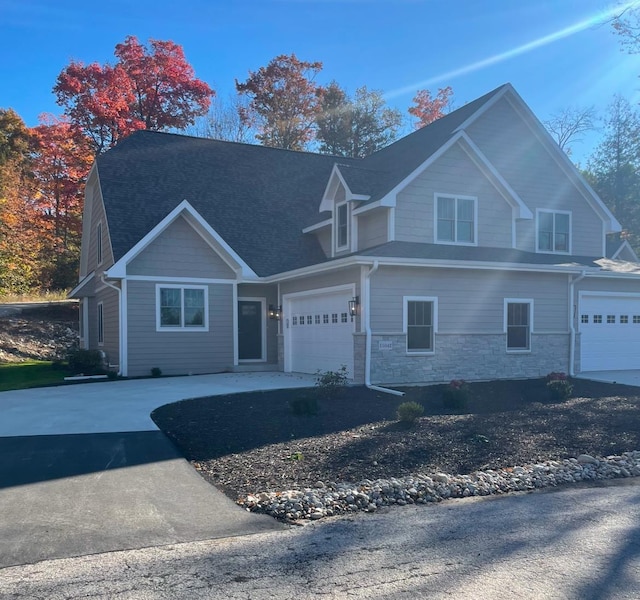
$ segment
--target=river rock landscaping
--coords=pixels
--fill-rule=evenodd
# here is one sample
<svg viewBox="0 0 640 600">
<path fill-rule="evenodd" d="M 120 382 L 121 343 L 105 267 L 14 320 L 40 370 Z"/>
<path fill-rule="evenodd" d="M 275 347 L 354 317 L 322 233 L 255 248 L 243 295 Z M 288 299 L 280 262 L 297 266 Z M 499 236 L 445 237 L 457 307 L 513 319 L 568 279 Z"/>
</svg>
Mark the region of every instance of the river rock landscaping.
<svg viewBox="0 0 640 600">
<path fill-rule="evenodd" d="M 575 482 L 640 475 L 640 392 L 639 388 L 574 379 L 572 396 L 564 402 L 551 401 L 545 379 L 516 381 L 499 381 L 469 384 L 469 401 L 455 411 L 442 405 L 444 386 L 404 388 L 406 395 L 402 398 L 359 387 L 346 388 L 336 397 L 324 397 L 319 392 L 317 414 L 294 415 L 295 402 L 315 395 L 318 390 L 284 390 L 195 399 L 161 407 L 151 415 L 158 425 L 178 446 L 202 476 L 247 509 L 266 513 L 284 520 L 315 519 L 357 510 L 374 511 L 384 506 L 435 502 L 448 498 L 486 495 L 529 490 Z M 396 421 L 397 406 L 408 399 L 424 406 L 424 415 L 412 426 Z"/>
</svg>

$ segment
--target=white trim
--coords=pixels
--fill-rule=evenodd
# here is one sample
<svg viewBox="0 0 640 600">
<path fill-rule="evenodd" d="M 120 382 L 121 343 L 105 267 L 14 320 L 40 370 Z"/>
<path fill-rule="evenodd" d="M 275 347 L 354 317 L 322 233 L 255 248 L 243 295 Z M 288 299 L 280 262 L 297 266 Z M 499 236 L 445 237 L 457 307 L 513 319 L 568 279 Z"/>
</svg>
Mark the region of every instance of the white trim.
<svg viewBox="0 0 640 600">
<path fill-rule="evenodd" d="M 621 252 L 625 249 L 629 251 L 632 255 L 634 259 L 632 262 L 640 262 L 637 255 L 627 240 L 622 240 L 622 241 L 618 249 L 614 252 L 613 256 L 609 257 L 610 259 L 615 260 L 622 260 L 617 258 Z M 606 239 L 605 241 L 605 258 L 606 256 Z"/>
<path fill-rule="evenodd" d="M 535 231 L 536 240 L 535 241 L 536 253 L 560 255 L 572 255 L 572 228 L 573 224 L 572 215 L 572 211 L 568 210 L 560 210 L 544 208 L 536 208 Z M 559 251 L 555 250 L 555 214 L 565 214 L 569 216 L 569 230 L 568 251 Z M 542 213 L 549 213 L 554 215 L 553 223 L 552 244 L 554 249 L 550 250 L 542 250 L 539 246 L 539 228 L 540 220 L 539 215 Z"/>
<path fill-rule="evenodd" d="M 184 277 L 176 277 L 158 276 L 152 275 L 148 276 L 144 275 L 128 275 L 122 279 L 125 279 L 131 281 L 150 281 L 172 283 L 181 283 L 188 284 L 192 283 L 205 284 L 235 284 L 237 280 L 233 279 L 198 278 Z"/>
<path fill-rule="evenodd" d="M 344 284 L 342 285 L 319 288 L 286 294 L 282 296 L 284 319 L 284 372 L 291 372 L 291 365 L 292 361 L 291 354 L 292 350 L 290 317 L 291 311 L 291 301 L 310 296 L 316 296 L 344 292 L 348 291 L 354 297 L 356 293 L 356 284 Z M 352 322 L 353 328 L 355 333 L 355 322 Z"/>
<path fill-rule="evenodd" d="M 310 233 L 326 227 L 331 226 L 333 221 L 330 218 L 315 224 L 309 226 L 302 229 L 302 233 Z"/>
<path fill-rule="evenodd" d="M 232 309 L 233 343 L 233 363 L 235 367 L 239 364 L 239 354 L 238 331 L 238 284 L 234 282 L 232 290 L 232 300 L 233 304 Z"/>
<path fill-rule="evenodd" d="M 453 194 L 434 192 L 434 212 L 433 243 L 438 244 L 462 246 L 478 246 L 478 198 L 474 196 L 468 196 L 457 194 Z M 440 240 L 437 238 L 438 222 L 438 202 L 439 198 L 454 199 L 454 236 L 456 239 L 450 241 L 446 240 Z M 465 200 L 470 200 L 474 202 L 473 242 L 457 241 L 458 217 L 458 199 Z"/>
<path fill-rule="evenodd" d="M 478 109 L 471 115 L 460 125 L 455 130 L 456 132 L 461 131 L 466 129 L 483 114 L 486 112 L 495 104 L 509 91 L 515 91 L 510 83 L 503 84 L 502 89 L 496 92 L 494 96 L 488 100 Z"/>
<path fill-rule="evenodd" d="M 104 324 L 104 305 L 103 301 L 98 301 L 96 307 L 97 331 L 97 338 L 96 336 L 98 346 L 104 346 L 104 333 L 105 329 Z"/>
<path fill-rule="evenodd" d="M 352 212 L 356 216 L 374 209 L 382 207 L 391 207 L 391 204 L 382 204 L 380 200 L 365 204 L 364 204 L 356 208 L 354 208 Z"/>
<path fill-rule="evenodd" d="M 243 364 L 250 363 L 267 362 L 267 356 L 267 312 L 266 308 L 267 306 L 265 297 L 251 297 L 243 296 L 241 297 L 237 297 L 236 302 L 236 307 L 241 301 L 256 302 L 260 302 L 261 306 L 260 310 L 261 314 L 261 358 L 257 359 L 239 359 L 239 349 L 238 352 L 238 362 Z M 238 316 L 238 325 L 236 328 L 236 336 L 238 335 L 239 319 L 239 313 Z"/>
<path fill-rule="evenodd" d="M 532 336 L 534 333 L 534 299 L 530 298 L 504 298 L 503 303 L 503 323 L 505 338 L 505 346 L 507 354 L 522 354 L 531 353 L 532 349 Z M 529 323 L 528 348 L 514 348 L 512 349 L 508 347 L 508 304 L 529 304 Z"/>
<path fill-rule="evenodd" d="M 608 297 L 620 297 L 629 299 L 636 298 L 640 299 L 640 293 L 628 292 L 608 292 L 594 291 L 582 290 L 578 292 L 578 297 L 579 303 L 585 296 Z"/>
<path fill-rule="evenodd" d="M 159 283 L 155 285 L 156 301 L 155 305 L 156 311 L 156 332 L 178 332 L 201 333 L 209 331 L 209 317 L 208 286 L 204 285 L 177 284 L 165 283 Z M 160 289 L 181 289 L 181 326 L 165 326 L 161 325 L 161 308 L 160 304 L 161 296 Z M 184 326 L 184 289 L 200 289 L 204 291 L 204 326 Z"/>
<path fill-rule="evenodd" d="M 348 211 L 351 213 L 350 215 L 349 224 L 351 228 L 351 233 L 349 237 L 350 239 L 350 252 L 356 252 L 358 243 L 358 219 L 353 216 L 352 211 Z"/>
<path fill-rule="evenodd" d="M 405 353 L 410 356 L 423 355 L 434 355 L 436 351 L 435 347 L 436 335 L 438 332 L 438 298 L 429 296 L 403 296 L 403 332 L 406 337 L 405 344 Z M 410 350 L 408 346 L 408 302 L 428 302 L 432 303 L 432 337 L 431 341 L 432 345 L 432 350 Z"/>
<path fill-rule="evenodd" d="M 250 279 L 258 279 L 257 275 L 246 263 L 205 220 L 193 207 L 187 200 L 183 200 L 163 219 L 109 269 L 108 276 L 112 278 L 122 278 L 126 276 L 126 266 L 179 217 L 183 214 L 188 215 L 207 235 L 210 239 L 203 237 L 207 242 L 233 270 L 240 270 L 243 277 Z M 194 231 L 200 233 L 195 226 Z M 188 223 L 193 226 L 187 218 Z"/>
<path fill-rule="evenodd" d="M 342 184 L 346 192 L 349 189 L 341 173 L 337 163 L 334 163 L 326 186 L 323 194 L 319 208 L 319 212 L 323 212 L 328 211 L 332 212 L 336 193 L 338 185 Z M 337 178 L 337 182 L 333 180 Z"/>
<path fill-rule="evenodd" d="M 121 280 L 120 301 L 120 317 L 119 321 L 120 329 L 120 375 L 124 377 L 128 377 L 128 294 L 127 280 Z"/>
</svg>

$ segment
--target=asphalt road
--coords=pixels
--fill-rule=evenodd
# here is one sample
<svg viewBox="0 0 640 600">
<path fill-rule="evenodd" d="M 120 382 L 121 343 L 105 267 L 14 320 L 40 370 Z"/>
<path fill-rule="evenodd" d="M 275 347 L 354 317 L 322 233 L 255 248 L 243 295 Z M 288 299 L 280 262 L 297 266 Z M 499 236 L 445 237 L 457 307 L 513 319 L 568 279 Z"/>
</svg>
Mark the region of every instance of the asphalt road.
<svg viewBox="0 0 640 600">
<path fill-rule="evenodd" d="M 189 543 L 50 561 L 0 570 L 0 595 L 1 599 L 82 598 L 121 600 L 173 599 L 370 598 L 537 599 L 592 600 L 640 598 L 640 480 L 633 479 L 602 486 L 574 486 L 548 492 L 450 501 L 438 505 L 402 507 L 371 515 L 363 514 L 314 522 L 304 526 L 243 537 Z"/>
</svg>

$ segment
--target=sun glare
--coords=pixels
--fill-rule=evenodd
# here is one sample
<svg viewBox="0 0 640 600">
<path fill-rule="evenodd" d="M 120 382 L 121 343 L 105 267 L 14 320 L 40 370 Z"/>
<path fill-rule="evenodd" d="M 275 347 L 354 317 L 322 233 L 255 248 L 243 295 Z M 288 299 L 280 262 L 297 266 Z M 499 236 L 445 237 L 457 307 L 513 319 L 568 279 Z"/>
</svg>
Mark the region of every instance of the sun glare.
<svg viewBox="0 0 640 600">
<path fill-rule="evenodd" d="M 415 92 L 416 89 L 425 88 L 442 81 L 450 82 L 454 78 L 474 72 L 526 53 L 541 47 L 561 40 L 594 26 L 600 25 L 629 9 L 640 7 L 640 0 L 633 0 L 624 4 L 598 12 L 576 23 L 526 43 L 516 47 L 464 66 L 386 93 L 384 98 L 389 99 Z"/>
</svg>

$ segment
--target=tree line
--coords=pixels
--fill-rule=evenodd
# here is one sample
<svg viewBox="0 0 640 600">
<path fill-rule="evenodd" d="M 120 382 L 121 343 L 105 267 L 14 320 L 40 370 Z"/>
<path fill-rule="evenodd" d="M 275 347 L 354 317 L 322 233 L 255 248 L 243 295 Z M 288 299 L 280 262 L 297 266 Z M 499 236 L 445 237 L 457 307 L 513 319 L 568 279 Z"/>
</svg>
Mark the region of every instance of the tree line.
<svg viewBox="0 0 640 600">
<path fill-rule="evenodd" d="M 146 46 L 131 35 L 115 47 L 113 63 L 86 65 L 72 60 L 60 73 L 53 88 L 62 115 L 41 115 L 39 125 L 30 129 L 12 108 L 0 109 L 0 296 L 42 289 L 67 289 L 76 283 L 79 258 L 84 183 L 94 158 L 136 130 L 179 131 L 222 140 L 260 144 L 297 151 L 308 150 L 340 156 L 364 157 L 395 141 L 407 127 L 420 129 L 454 109 L 453 90 L 449 85 L 436 91 L 418 90 L 406 115 L 387 105 L 383 92 L 362 86 L 351 94 L 335 80 L 326 85 L 315 83 L 323 63 L 300 60 L 295 54 L 278 56 L 256 71 L 249 71 L 245 81 L 235 81 L 235 94 L 221 99 L 207 83 L 197 78 L 181 47 L 171 41 L 150 40 Z M 640 115 L 626 99 L 615 96 L 602 121 L 600 142 L 584 167 L 585 176 L 625 227 L 623 236 L 640 250 Z M 594 110 L 573 107 L 562 110 L 544 124 L 562 148 L 568 152 L 581 135 L 597 127 L 599 120 Z M 638 12 L 631 12 L 613 22 L 629 52 L 640 52 Z"/>
</svg>

